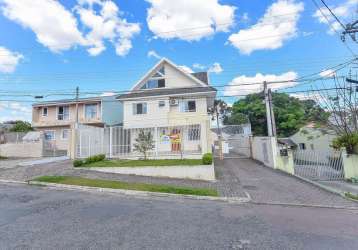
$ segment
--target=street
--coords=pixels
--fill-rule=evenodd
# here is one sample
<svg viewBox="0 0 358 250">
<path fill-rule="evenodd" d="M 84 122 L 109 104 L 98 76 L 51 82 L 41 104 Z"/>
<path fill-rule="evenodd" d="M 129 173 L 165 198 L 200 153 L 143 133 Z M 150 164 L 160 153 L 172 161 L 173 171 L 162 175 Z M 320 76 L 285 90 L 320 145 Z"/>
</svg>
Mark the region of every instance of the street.
<svg viewBox="0 0 358 250">
<path fill-rule="evenodd" d="M 270 205 L 234 204 L 220 202 L 167 198 L 139 198 L 97 193 L 52 190 L 42 187 L 13 184 L 0 184 L 0 235 L 1 249 L 157 249 L 319 249 L 355 249 L 358 244 L 358 210 L 305 207 L 290 207 Z"/>
</svg>

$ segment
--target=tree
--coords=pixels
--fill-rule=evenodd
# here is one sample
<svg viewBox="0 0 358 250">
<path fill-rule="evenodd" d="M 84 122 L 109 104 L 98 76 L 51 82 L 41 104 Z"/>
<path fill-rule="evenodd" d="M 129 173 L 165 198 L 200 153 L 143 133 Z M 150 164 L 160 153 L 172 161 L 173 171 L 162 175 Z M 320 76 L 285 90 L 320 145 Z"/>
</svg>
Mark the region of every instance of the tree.
<svg viewBox="0 0 358 250">
<path fill-rule="evenodd" d="M 136 141 L 134 144 L 134 151 L 136 151 L 142 153 L 144 157 L 144 160 L 147 160 L 147 155 L 150 150 L 154 149 L 154 142 L 152 134 L 150 131 L 146 132 L 142 129 L 141 129 L 138 135 L 138 137 L 134 140 Z"/>
<path fill-rule="evenodd" d="M 321 115 L 319 120 L 314 116 L 320 112 L 324 113 L 326 112 L 313 101 L 302 101 L 287 94 L 283 93 L 272 93 L 272 99 L 278 136 L 285 137 L 290 136 L 295 133 L 308 122 L 318 122 L 316 121 L 325 122 Z M 263 93 L 249 94 L 243 99 L 241 99 L 234 103 L 231 116 L 235 117 L 236 115 L 241 113 L 247 116 L 251 124 L 252 130 L 254 135 L 267 135 L 266 111 Z"/>
<path fill-rule="evenodd" d="M 33 131 L 33 129 L 30 123 L 25 121 L 18 120 L 17 122 L 16 120 L 14 125 L 10 130 L 10 132 L 26 132 Z"/>
</svg>

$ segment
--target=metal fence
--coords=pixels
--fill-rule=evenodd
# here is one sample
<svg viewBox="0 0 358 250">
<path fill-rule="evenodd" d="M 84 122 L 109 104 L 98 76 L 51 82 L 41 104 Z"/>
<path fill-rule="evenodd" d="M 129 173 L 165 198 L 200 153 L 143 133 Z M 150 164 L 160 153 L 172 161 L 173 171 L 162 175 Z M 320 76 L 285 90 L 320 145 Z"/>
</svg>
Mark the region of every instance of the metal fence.
<svg viewBox="0 0 358 250">
<path fill-rule="evenodd" d="M 84 158 L 98 154 L 104 154 L 110 158 L 141 158 L 145 155 L 136 148 L 141 142 L 141 133 L 152 138 L 151 146 L 146 155 L 153 158 L 160 157 L 184 157 L 188 155 L 202 155 L 202 140 L 207 139 L 202 137 L 202 130 L 199 124 L 192 125 L 165 127 L 137 128 L 125 128 L 120 126 L 103 128 L 86 127 L 80 128 L 76 134 L 76 158 Z"/>
<path fill-rule="evenodd" d="M 294 168 L 295 174 L 312 180 L 340 180 L 344 179 L 344 172 L 343 165 L 342 156 L 340 151 L 325 151 L 303 150 L 296 150 L 293 152 L 294 162 Z"/>
</svg>

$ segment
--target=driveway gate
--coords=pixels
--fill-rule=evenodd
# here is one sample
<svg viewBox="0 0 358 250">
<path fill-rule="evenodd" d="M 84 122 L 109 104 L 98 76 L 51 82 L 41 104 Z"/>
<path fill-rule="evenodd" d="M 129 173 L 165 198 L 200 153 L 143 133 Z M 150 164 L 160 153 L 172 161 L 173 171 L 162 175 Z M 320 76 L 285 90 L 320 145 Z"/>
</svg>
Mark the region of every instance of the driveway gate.
<svg viewBox="0 0 358 250">
<path fill-rule="evenodd" d="M 303 150 L 297 150 L 293 152 L 294 160 L 294 171 L 296 175 L 313 180 L 340 180 L 344 179 L 344 173 L 342 157 L 341 151 L 325 151 Z"/>
</svg>

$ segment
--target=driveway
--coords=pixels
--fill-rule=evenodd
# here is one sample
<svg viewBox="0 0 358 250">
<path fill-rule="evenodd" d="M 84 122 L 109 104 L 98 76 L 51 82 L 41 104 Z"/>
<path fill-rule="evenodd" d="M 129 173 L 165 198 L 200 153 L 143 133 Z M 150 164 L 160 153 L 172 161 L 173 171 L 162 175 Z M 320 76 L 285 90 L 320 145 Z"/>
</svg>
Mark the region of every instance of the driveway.
<svg viewBox="0 0 358 250">
<path fill-rule="evenodd" d="M 17 159 L 13 159 L 9 158 L 11 159 L 6 159 L 0 160 L 0 170 L 9 169 L 11 169 L 17 167 L 18 165 L 19 164 L 26 161 L 34 160 L 34 158 L 25 158 Z"/>
<path fill-rule="evenodd" d="M 215 164 L 216 170 L 218 173 L 218 178 L 227 179 L 229 190 L 239 189 L 250 194 L 251 197 L 254 202 L 263 203 L 279 203 L 300 204 L 304 204 L 326 206 L 351 206 L 358 207 L 358 202 L 349 201 L 342 197 L 324 190 L 280 171 L 263 166 L 250 159 L 226 159 L 221 161 L 216 159 Z M 222 173 L 226 175 L 225 177 L 220 176 Z"/>
</svg>

